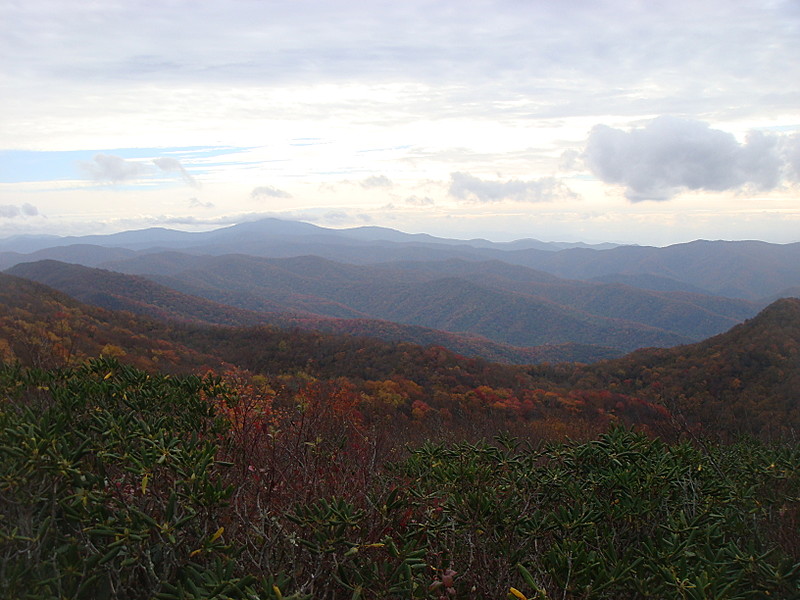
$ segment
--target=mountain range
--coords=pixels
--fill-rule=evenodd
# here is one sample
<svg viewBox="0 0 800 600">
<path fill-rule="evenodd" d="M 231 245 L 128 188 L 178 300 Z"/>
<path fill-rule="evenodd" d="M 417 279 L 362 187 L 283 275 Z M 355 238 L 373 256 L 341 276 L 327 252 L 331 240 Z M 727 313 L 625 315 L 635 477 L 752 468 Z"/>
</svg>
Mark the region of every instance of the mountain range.
<svg viewBox="0 0 800 600">
<path fill-rule="evenodd" d="M 304 223 L 266 219 L 205 232 L 184 232 L 158 228 L 107 235 L 61 238 L 20 236 L 0 241 L 0 266 L 12 274 L 37 280 L 91 304 L 179 321 L 234 326 L 260 324 L 376 336 L 385 339 L 442 345 L 464 354 L 517 363 L 561 360 L 586 362 L 622 355 L 641 347 L 668 347 L 696 342 L 727 330 L 755 314 L 776 298 L 794 295 L 800 288 L 800 243 L 780 245 L 757 242 L 700 241 L 664 247 L 547 243 L 529 239 L 504 244 L 480 240 L 454 240 L 375 227 L 335 230 Z"/>
<path fill-rule="evenodd" d="M 101 235 L 63 237 L 49 236 L 17 236 L 0 241 L 0 268 L 47 258 L 93 266 L 135 255 L 174 250 L 197 255 L 243 254 L 274 258 L 313 255 L 344 263 L 371 264 L 403 260 L 424 261 L 457 258 L 468 260 L 496 260 L 537 269 L 565 278 L 617 281 L 659 291 L 680 290 L 756 300 L 771 299 L 800 284 L 800 243 L 775 244 L 753 241 L 697 241 L 660 248 L 647 246 L 543 242 L 531 239 L 500 243 L 480 239 L 460 240 L 435 237 L 425 234 L 409 234 L 382 227 L 364 227 L 340 230 L 320 227 L 311 224 L 269 218 L 204 232 L 188 232 L 156 228 Z"/>
</svg>

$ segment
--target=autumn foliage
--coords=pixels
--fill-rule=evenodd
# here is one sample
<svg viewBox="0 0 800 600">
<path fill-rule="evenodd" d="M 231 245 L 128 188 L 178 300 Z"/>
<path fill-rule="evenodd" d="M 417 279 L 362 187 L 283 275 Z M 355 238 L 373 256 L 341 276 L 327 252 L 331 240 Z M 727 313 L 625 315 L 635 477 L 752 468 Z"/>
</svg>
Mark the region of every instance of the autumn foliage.
<svg viewBox="0 0 800 600">
<path fill-rule="evenodd" d="M 587 442 L 533 444 L 501 431 L 481 441 L 408 441 L 435 409 L 421 410 L 408 383 L 371 388 L 382 398 L 370 397 L 347 380 L 320 381 L 300 376 L 269 379 L 239 370 L 184 377 L 150 374 L 108 358 L 65 369 L 45 370 L 6 365 L 0 368 L 0 486 L 0 595 L 18 598 L 442 598 L 548 598 L 595 599 L 658 597 L 790 598 L 800 590 L 800 541 L 798 537 L 800 450 L 795 444 L 771 445 L 750 441 L 729 445 L 666 443 L 617 426 Z M 410 415 L 389 424 L 371 405 L 400 396 L 409 393 Z M 475 390 L 471 402 L 496 404 L 510 395 L 490 388 Z"/>
<path fill-rule="evenodd" d="M 564 364 L 518 367 L 460 356 L 443 348 L 261 327 L 244 329 L 167 324 L 87 307 L 38 285 L 8 277 L 0 291 L 5 310 L 0 316 L 0 596 L 19 598 L 502 598 L 755 598 L 800 596 L 798 389 L 800 385 L 800 301 L 784 300 L 726 334 L 689 347 L 642 351 L 622 359 L 587 365 Z"/>
</svg>

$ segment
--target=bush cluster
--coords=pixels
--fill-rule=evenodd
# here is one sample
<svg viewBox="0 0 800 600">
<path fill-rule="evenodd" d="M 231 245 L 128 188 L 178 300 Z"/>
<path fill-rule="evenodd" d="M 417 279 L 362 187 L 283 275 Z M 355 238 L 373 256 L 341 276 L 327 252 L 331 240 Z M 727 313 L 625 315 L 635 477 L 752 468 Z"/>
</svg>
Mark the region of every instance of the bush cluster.
<svg viewBox="0 0 800 600">
<path fill-rule="evenodd" d="M 431 440 L 403 447 L 411 436 L 397 428 L 365 424 L 347 382 L 314 382 L 278 396 L 263 379 L 239 372 L 223 378 L 149 374 L 107 358 L 55 371 L 0 365 L 0 596 L 6 598 L 248 598 L 301 599 L 468 598 L 567 599 L 800 597 L 800 446 L 744 440 L 726 445 L 667 443 L 624 428 L 614 428 L 590 441 L 537 444 L 501 433 L 481 442 Z"/>
</svg>

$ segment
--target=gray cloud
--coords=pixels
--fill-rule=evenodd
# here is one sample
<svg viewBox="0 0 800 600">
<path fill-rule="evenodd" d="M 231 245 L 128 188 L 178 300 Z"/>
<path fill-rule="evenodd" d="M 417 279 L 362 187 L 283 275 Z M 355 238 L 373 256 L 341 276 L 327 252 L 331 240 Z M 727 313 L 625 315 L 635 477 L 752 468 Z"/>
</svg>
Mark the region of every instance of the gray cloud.
<svg viewBox="0 0 800 600">
<path fill-rule="evenodd" d="M 38 209 L 34 206 L 28 203 L 25 203 L 20 206 L 14 205 L 0 205 L 0 218 L 13 218 L 33 216 L 37 216 L 39 213 Z"/>
<path fill-rule="evenodd" d="M 372 176 L 365 179 L 360 182 L 362 187 L 366 188 L 391 187 L 392 183 L 390 179 L 382 174 L 378 176 Z"/>
<path fill-rule="evenodd" d="M 39 213 L 38 209 L 34 206 L 28 203 L 24 203 L 20 208 L 23 215 L 28 216 L 37 216 Z"/>
<path fill-rule="evenodd" d="M 292 197 L 289 193 L 271 186 L 261 186 L 253 189 L 251 193 L 251 198 L 259 200 L 266 198 L 288 198 Z"/>
<path fill-rule="evenodd" d="M 79 161 L 80 168 L 92 178 L 97 181 L 107 181 L 115 184 L 129 181 L 137 179 L 148 174 L 150 170 L 147 165 L 138 162 L 128 161 L 118 156 L 99 153 L 93 157 L 92 161 Z"/>
<path fill-rule="evenodd" d="M 549 177 L 526 181 L 521 180 L 495 181 L 482 180 L 466 173 L 456 172 L 451 174 L 449 193 L 458 199 L 475 201 L 484 203 L 505 201 L 509 200 L 525 202 L 545 202 L 560 199 L 574 199 L 578 196 L 559 180 Z"/>
<path fill-rule="evenodd" d="M 21 212 L 19 207 L 14 205 L 0 205 L 0 217 L 5 218 L 14 218 L 20 216 Z"/>
<path fill-rule="evenodd" d="M 589 170 L 603 182 L 622 185 L 626 188 L 626 196 L 630 201 L 667 200 L 684 190 L 724 191 L 750 187 L 760 190 L 771 190 L 780 183 L 785 162 L 784 156 L 790 151 L 778 136 L 752 131 L 743 143 L 738 142 L 732 134 L 712 128 L 705 122 L 660 116 L 643 127 L 625 131 L 602 125 L 595 126 L 590 133 L 582 157 Z"/>
<path fill-rule="evenodd" d="M 179 173 L 187 184 L 198 189 L 200 186 L 199 182 L 192 176 L 191 176 L 178 160 L 170 157 L 161 157 L 154 159 L 152 161 L 161 171 L 168 172 L 175 172 Z"/>
</svg>

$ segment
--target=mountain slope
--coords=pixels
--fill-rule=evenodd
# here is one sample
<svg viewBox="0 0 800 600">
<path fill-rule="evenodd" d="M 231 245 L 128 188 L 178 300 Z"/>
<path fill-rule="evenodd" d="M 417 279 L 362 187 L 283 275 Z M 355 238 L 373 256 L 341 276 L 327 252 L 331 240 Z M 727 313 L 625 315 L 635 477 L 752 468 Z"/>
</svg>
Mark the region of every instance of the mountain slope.
<svg viewBox="0 0 800 600">
<path fill-rule="evenodd" d="M 762 435 L 796 435 L 800 427 L 800 298 L 786 298 L 774 302 L 755 317 L 722 334 L 692 345 L 677 348 L 639 351 L 620 359 L 605 362 L 578 370 L 575 385 L 594 388 L 603 387 L 661 402 L 687 420 L 714 424 L 721 430 Z"/>
<path fill-rule="evenodd" d="M 457 259 L 437 261 L 410 261 L 364 265 L 343 264 L 311 256 L 282 259 L 271 259 L 234 255 L 200 257 L 173 253 L 145 255 L 107 265 L 119 271 L 137 272 L 180 291 L 251 310 L 269 310 L 264 302 L 281 304 L 285 310 L 303 311 L 336 318 L 377 318 L 449 331 L 475 333 L 503 343 L 525 346 L 567 342 L 615 347 L 623 351 L 651 345 L 665 346 L 695 341 L 725 330 L 757 312 L 759 306 L 745 301 L 673 292 L 655 292 L 618 285 L 564 280 L 547 273 L 498 261 L 468 261 Z"/>
<path fill-rule="evenodd" d="M 701 289 L 716 295 L 753 300 L 769 297 L 791 286 L 800 284 L 800 243 L 779 245 L 756 241 L 713 241 L 700 240 L 689 243 L 672 245 L 664 248 L 625 246 L 599 251 L 571 249 L 545 256 L 538 255 L 530 262 L 531 266 L 568 278 L 585 279 L 614 276 L 654 276 L 688 284 L 694 290 Z"/>
<path fill-rule="evenodd" d="M 497 261 L 472 262 L 451 259 L 447 261 L 390 263 L 382 266 L 444 276 L 455 276 L 485 287 L 529 295 L 598 316 L 631 321 L 663 329 L 694 340 L 699 340 L 724 331 L 745 319 L 754 316 L 764 305 L 743 300 L 670 290 L 659 292 L 621 284 L 563 279 L 541 271 Z"/>
<path fill-rule="evenodd" d="M 526 364 L 547 361 L 567 361 L 590 362 L 621 354 L 610 348 L 577 343 L 549 344 L 533 348 L 520 347 L 494 342 L 480 336 L 448 333 L 430 328 L 405 325 L 376 319 L 337 319 L 320 317 L 309 313 L 276 311 L 267 313 L 241 309 L 182 293 L 142 277 L 52 261 L 40 261 L 35 263 L 22 263 L 9 270 L 9 274 L 43 283 L 86 303 L 114 310 L 126 310 L 149 317 L 200 324 L 240 326 L 259 324 L 269 324 L 277 327 L 310 330 L 335 334 L 374 337 L 387 341 L 442 346 L 465 356 L 479 356 L 493 361 Z"/>
<path fill-rule="evenodd" d="M 155 370 L 187 372 L 220 363 L 217 359 L 167 340 L 163 325 L 132 315 L 89 306 L 40 283 L 6 274 L 0 272 L 0 360 L 18 360 L 25 364 L 40 367 L 55 367 L 101 355 L 119 357 L 124 356 L 128 362 L 140 367 Z"/>
<path fill-rule="evenodd" d="M 122 248 L 109 248 L 97 245 L 83 244 L 76 244 L 72 245 L 42 249 L 26 254 L 22 254 L 14 252 L 0 252 L 0 270 L 4 270 L 22 262 L 32 262 L 49 259 L 81 264 L 87 266 L 97 266 L 105 262 L 130 258 L 136 254 L 134 251 Z"/>
<path fill-rule="evenodd" d="M 43 283 L 85 303 L 113 310 L 126 310 L 149 317 L 218 325 L 243 326 L 268 323 L 267 317 L 259 313 L 227 306 L 198 297 L 191 297 L 155 283 L 143 277 L 123 274 L 50 260 L 44 260 L 32 263 L 22 263 L 8 270 L 9 274 Z"/>
</svg>

